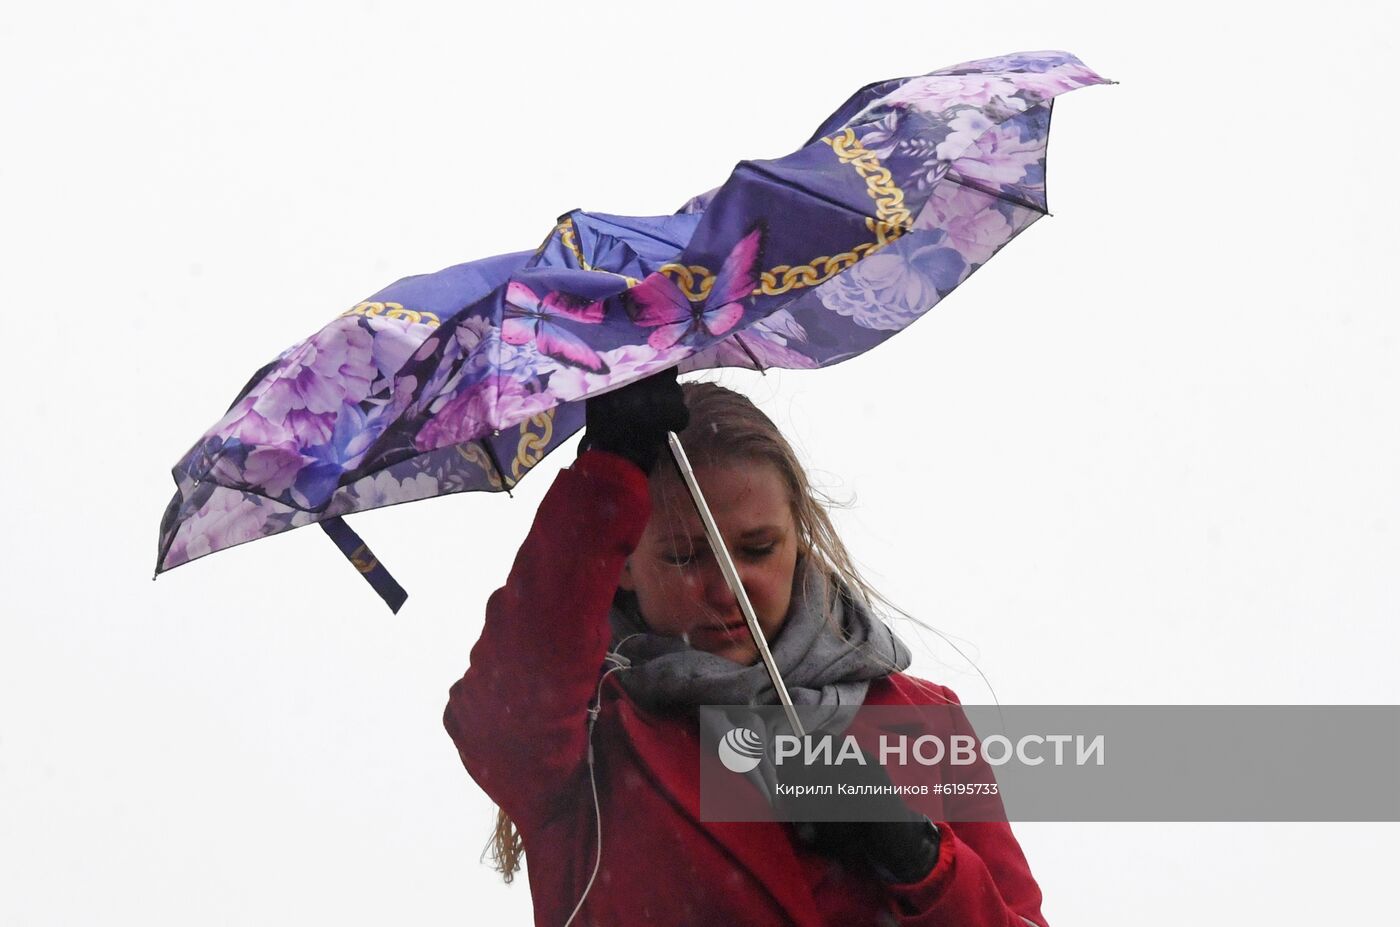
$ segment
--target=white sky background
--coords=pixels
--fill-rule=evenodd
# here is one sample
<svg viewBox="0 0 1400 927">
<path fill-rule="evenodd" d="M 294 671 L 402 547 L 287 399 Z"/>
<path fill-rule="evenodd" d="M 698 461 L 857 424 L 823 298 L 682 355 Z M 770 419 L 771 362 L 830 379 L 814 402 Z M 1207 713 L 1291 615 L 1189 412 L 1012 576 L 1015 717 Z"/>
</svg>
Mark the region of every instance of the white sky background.
<svg viewBox="0 0 1400 927">
<path fill-rule="evenodd" d="M 449 685 L 463 673 L 487 595 L 502 579 L 563 450 L 511 498 L 472 494 L 366 513 L 350 520 L 412 595 L 394 618 L 318 529 L 301 530 L 221 553 L 150 581 L 171 467 L 262 363 L 393 279 L 535 244 L 567 208 L 657 215 L 723 180 L 737 159 L 785 155 L 859 85 L 1009 51 L 1064 47 L 1121 85 L 1071 92 L 1056 105 L 1049 169 L 1051 217 L 1034 226 L 913 329 L 867 356 L 822 372 L 723 377 L 751 393 L 796 440 L 824 486 L 856 505 L 838 516 L 846 539 L 882 590 L 960 645 L 992 686 L 936 637 L 919 646 L 915 672 L 950 685 L 972 703 L 1394 703 L 1399 702 L 1400 369 L 1393 295 L 1396 13 L 1389 5 L 1176 4 L 1139 11 L 1122 3 L 406 4 L 158 4 L 6 4 L 0 14 L 0 185 L 10 400 L 3 405 L 5 621 L 0 649 L 0 924 L 528 923 L 529 894 L 478 863 L 493 809 L 464 771 L 439 721 Z M 1344 923 L 1373 919 L 1397 861 L 1397 824 L 1018 824 L 1051 924 Z"/>
</svg>

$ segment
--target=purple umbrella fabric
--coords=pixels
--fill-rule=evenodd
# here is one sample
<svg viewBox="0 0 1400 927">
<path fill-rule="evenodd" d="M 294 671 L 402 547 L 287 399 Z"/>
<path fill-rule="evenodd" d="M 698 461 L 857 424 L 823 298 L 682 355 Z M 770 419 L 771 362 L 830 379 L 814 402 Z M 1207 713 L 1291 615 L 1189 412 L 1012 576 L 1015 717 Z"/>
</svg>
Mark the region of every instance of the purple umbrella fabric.
<svg viewBox="0 0 1400 927">
<path fill-rule="evenodd" d="M 1048 51 L 986 59 L 863 87 L 825 121 L 803 147 L 782 159 L 740 162 L 725 183 L 669 216 L 633 217 L 574 211 L 561 216 L 539 249 L 496 256 L 396 281 L 259 369 L 226 412 L 172 468 L 177 488 L 160 526 L 157 574 L 224 548 L 319 522 L 396 612 L 405 596 L 342 518 L 356 512 L 455 492 L 507 490 L 583 424 L 583 400 L 674 365 L 686 371 L 718 367 L 807 369 L 828 366 L 867 351 L 920 317 L 1045 212 L 1046 145 L 1054 97 L 1066 91 L 1107 82 L 1066 52 Z"/>
</svg>

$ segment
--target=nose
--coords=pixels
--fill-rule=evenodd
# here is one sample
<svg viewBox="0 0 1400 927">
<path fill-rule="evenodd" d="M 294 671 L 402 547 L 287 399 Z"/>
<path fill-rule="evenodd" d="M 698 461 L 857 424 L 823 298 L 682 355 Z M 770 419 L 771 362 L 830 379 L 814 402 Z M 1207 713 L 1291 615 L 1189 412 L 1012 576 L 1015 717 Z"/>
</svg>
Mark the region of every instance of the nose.
<svg viewBox="0 0 1400 927">
<path fill-rule="evenodd" d="M 737 615 L 739 611 L 738 599 L 726 579 L 717 559 L 712 556 L 705 572 L 705 583 L 704 590 L 707 604 L 726 616 Z M 736 567 L 741 582 L 747 591 L 748 585 L 746 581 L 743 568 L 736 563 Z"/>
</svg>

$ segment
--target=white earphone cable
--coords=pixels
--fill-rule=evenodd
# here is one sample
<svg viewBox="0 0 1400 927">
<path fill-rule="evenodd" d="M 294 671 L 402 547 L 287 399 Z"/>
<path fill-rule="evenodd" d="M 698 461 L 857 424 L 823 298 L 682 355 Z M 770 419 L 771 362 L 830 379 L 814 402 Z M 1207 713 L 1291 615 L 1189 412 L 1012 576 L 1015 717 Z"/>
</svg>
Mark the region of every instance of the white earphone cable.
<svg viewBox="0 0 1400 927">
<path fill-rule="evenodd" d="M 608 676 L 631 665 L 627 658 L 615 652 L 609 652 L 605 658 L 605 663 L 612 663 L 612 667 L 604 672 L 599 680 L 593 704 L 588 710 L 587 760 L 592 798 L 595 816 L 595 827 L 597 838 L 593 870 L 580 898 L 563 926 L 569 927 L 578 914 L 594 883 L 599 872 L 603 847 L 603 838 L 601 822 L 601 812 L 594 766 L 593 732 L 601 707 L 601 694 L 603 685 Z M 620 647 L 625 640 L 618 643 Z"/>
</svg>

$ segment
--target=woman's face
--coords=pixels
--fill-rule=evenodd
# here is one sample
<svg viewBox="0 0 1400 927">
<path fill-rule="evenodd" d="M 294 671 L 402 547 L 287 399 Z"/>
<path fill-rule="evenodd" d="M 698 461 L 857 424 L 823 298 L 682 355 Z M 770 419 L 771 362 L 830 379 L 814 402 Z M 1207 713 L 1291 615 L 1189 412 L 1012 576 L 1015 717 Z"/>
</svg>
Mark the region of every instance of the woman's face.
<svg viewBox="0 0 1400 927">
<path fill-rule="evenodd" d="M 652 514 L 637 549 L 627 562 L 619 586 L 636 594 L 642 617 L 655 633 L 687 638 L 692 647 L 747 665 L 756 661 L 759 653 L 736 599 L 724 579 L 689 494 L 678 475 L 663 467 L 651 480 Z M 698 468 L 695 473 L 767 639 L 771 640 L 782 626 L 791 600 L 798 541 L 789 495 L 778 468 L 771 463 L 746 461 Z"/>
</svg>

